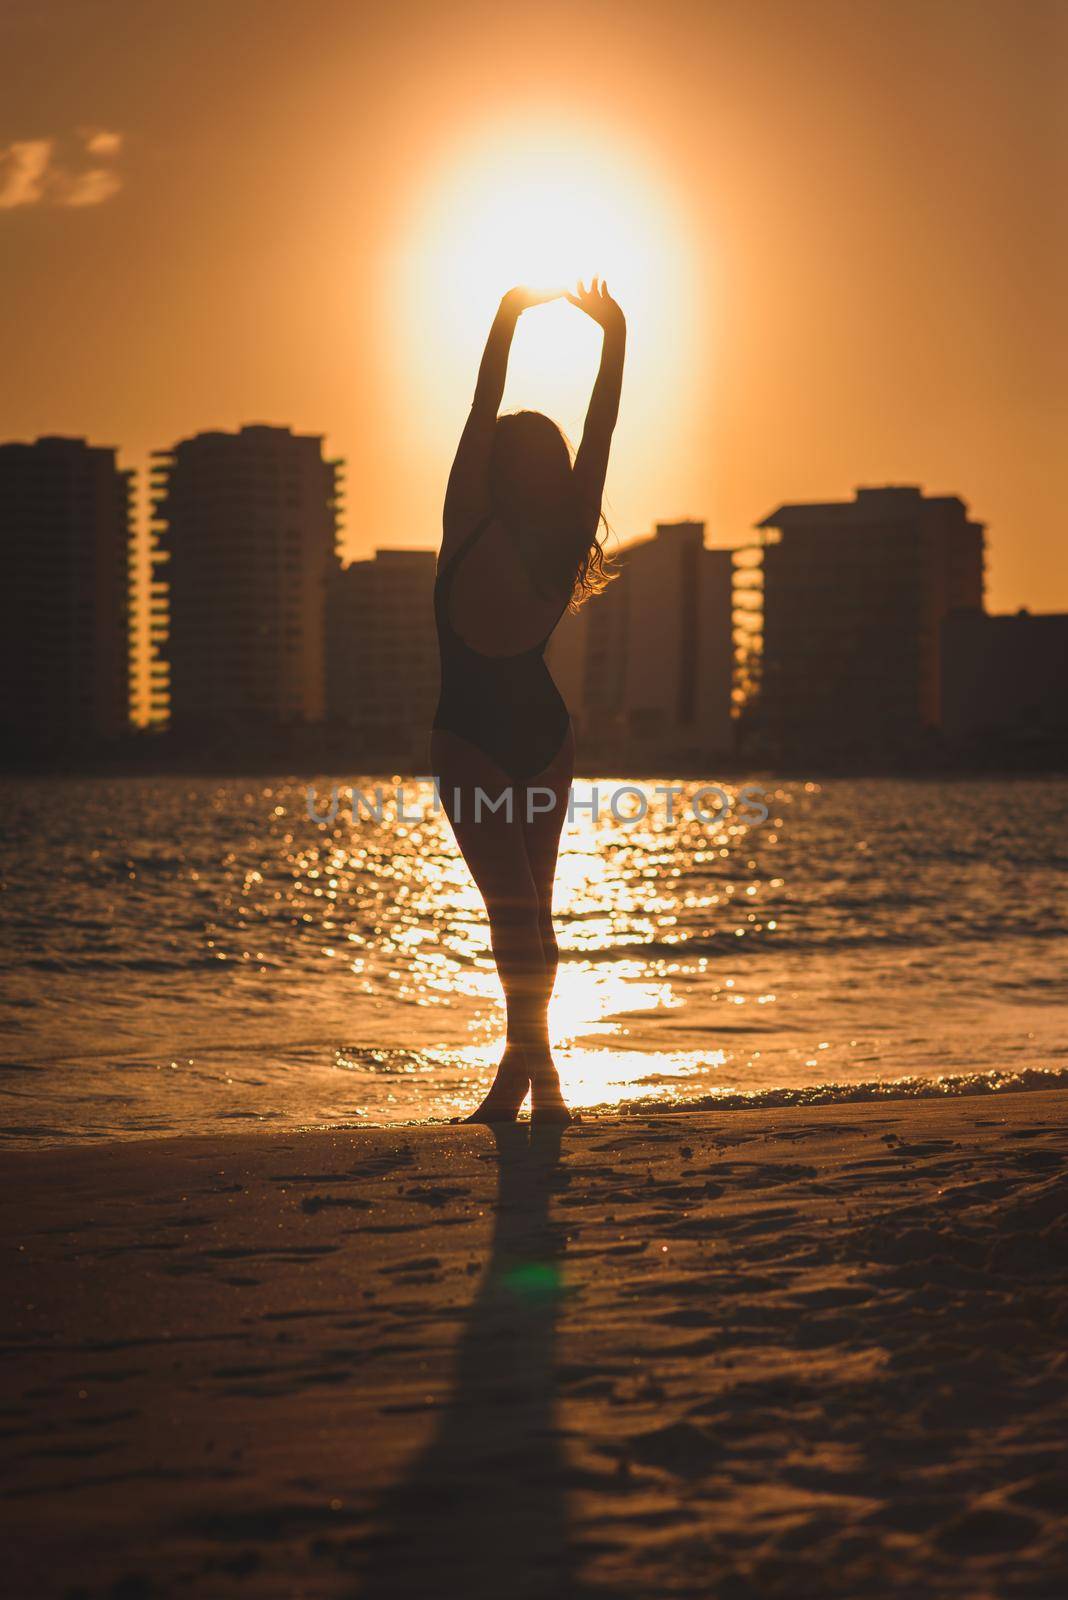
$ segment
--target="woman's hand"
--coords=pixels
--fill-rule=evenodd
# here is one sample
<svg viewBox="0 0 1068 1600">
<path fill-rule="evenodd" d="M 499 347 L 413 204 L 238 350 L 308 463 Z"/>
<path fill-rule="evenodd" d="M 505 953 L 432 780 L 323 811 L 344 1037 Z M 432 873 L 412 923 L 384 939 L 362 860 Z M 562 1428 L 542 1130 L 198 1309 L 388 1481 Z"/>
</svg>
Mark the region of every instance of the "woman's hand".
<svg viewBox="0 0 1068 1600">
<path fill-rule="evenodd" d="M 611 296 L 604 281 L 593 278 L 587 290 L 581 281 L 576 285 L 576 294 L 567 293 L 566 298 L 600 325 L 607 332 L 625 330 L 625 319 L 621 309 Z"/>
<path fill-rule="evenodd" d="M 502 298 L 501 306 L 517 316 L 531 307 L 563 297 L 565 292 L 562 287 L 538 288 L 522 285 L 511 289 Z"/>
</svg>

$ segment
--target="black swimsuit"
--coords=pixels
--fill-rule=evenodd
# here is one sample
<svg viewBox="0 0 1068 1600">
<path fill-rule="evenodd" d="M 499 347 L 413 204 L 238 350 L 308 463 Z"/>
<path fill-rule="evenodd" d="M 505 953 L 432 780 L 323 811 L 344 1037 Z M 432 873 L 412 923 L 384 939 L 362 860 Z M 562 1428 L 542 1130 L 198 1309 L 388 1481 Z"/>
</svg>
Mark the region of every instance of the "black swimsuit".
<svg viewBox="0 0 1068 1600">
<path fill-rule="evenodd" d="M 435 585 L 434 601 L 441 665 L 441 693 L 432 728 L 462 737 L 482 751 L 515 782 L 527 781 L 544 771 L 562 748 L 570 727 L 569 714 L 544 660 L 544 651 L 556 624 L 538 645 L 514 655 L 490 656 L 473 649 L 460 638 L 448 618 L 452 583 L 459 566 L 493 518 L 484 517 L 446 563 L 440 565 Z"/>
</svg>

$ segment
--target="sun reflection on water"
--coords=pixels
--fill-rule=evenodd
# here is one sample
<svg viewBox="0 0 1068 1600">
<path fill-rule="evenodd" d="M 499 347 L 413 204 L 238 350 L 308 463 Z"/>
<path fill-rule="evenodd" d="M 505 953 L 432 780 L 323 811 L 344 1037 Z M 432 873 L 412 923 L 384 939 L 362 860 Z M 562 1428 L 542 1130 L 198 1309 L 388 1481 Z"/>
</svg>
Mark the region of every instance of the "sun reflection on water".
<svg viewBox="0 0 1068 1600">
<path fill-rule="evenodd" d="M 428 784 L 406 786 L 410 824 L 362 812 L 320 825 L 307 816 L 305 782 L 143 780 L 24 784 L 6 791 L 0 854 L 9 925 L 19 931 L 9 956 L 0 1019 L 18 1074 L 8 1074 L 9 1126 L 85 1138 L 190 1130 L 249 1122 L 424 1120 L 468 1110 L 492 1074 L 504 1035 L 504 1011 L 483 906 Z M 1027 835 L 1010 825 L 998 785 L 974 782 L 946 792 L 902 782 L 768 785 L 766 825 L 696 820 L 682 786 L 670 822 L 650 780 L 650 815 L 627 823 L 582 809 L 594 785 L 581 781 L 563 836 L 554 910 L 562 959 L 550 1022 L 565 1091 L 576 1106 L 679 1100 L 864 1080 L 1053 1066 L 1066 1060 L 1061 939 L 1068 931 L 1062 845 L 1063 785 L 1030 786 Z M 368 795 L 398 780 L 373 776 L 352 783 Z"/>
</svg>

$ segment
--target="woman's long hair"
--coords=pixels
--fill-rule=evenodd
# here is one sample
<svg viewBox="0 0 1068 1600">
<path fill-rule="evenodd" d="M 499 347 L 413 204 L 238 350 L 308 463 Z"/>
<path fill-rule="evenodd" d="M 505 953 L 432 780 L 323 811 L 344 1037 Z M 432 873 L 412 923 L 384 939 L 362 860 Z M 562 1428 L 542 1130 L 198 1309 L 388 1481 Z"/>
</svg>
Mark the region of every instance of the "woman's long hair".
<svg viewBox="0 0 1068 1600">
<path fill-rule="evenodd" d="M 520 546 L 534 586 L 546 597 L 568 595 L 568 609 L 575 611 L 614 577 L 603 548 L 608 525 L 601 510 L 591 533 L 588 512 L 580 505 L 574 480 L 572 450 L 562 430 L 549 418 L 536 411 L 520 411 L 497 418 L 489 471 L 491 503 L 496 514 L 516 531 L 533 532 L 535 536 Z"/>
</svg>

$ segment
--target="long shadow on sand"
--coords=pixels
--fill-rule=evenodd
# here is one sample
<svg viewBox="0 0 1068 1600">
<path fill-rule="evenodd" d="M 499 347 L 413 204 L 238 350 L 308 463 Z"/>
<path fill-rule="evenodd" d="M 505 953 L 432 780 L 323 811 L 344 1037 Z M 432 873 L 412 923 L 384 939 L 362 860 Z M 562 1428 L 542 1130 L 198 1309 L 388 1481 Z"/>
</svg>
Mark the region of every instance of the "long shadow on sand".
<svg viewBox="0 0 1068 1600">
<path fill-rule="evenodd" d="M 378 1531 L 365 1545 L 365 1578 L 358 1592 L 362 1600 L 449 1594 L 507 1596 L 511 1600 L 580 1593 L 573 1575 L 566 1518 L 565 1465 L 556 1418 L 554 1355 L 558 1306 L 562 1290 L 563 1233 L 549 1219 L 549 1200 L 558 1177 L 561 1131 L 511 1125 L 493 1127 L 498 1163 L 498 1186 L 491 1254 L 457 1351 L 453 1386 L 433 1436 L 404 1479 L 386 1495 L 374 1518 Z"/>
</svg>

